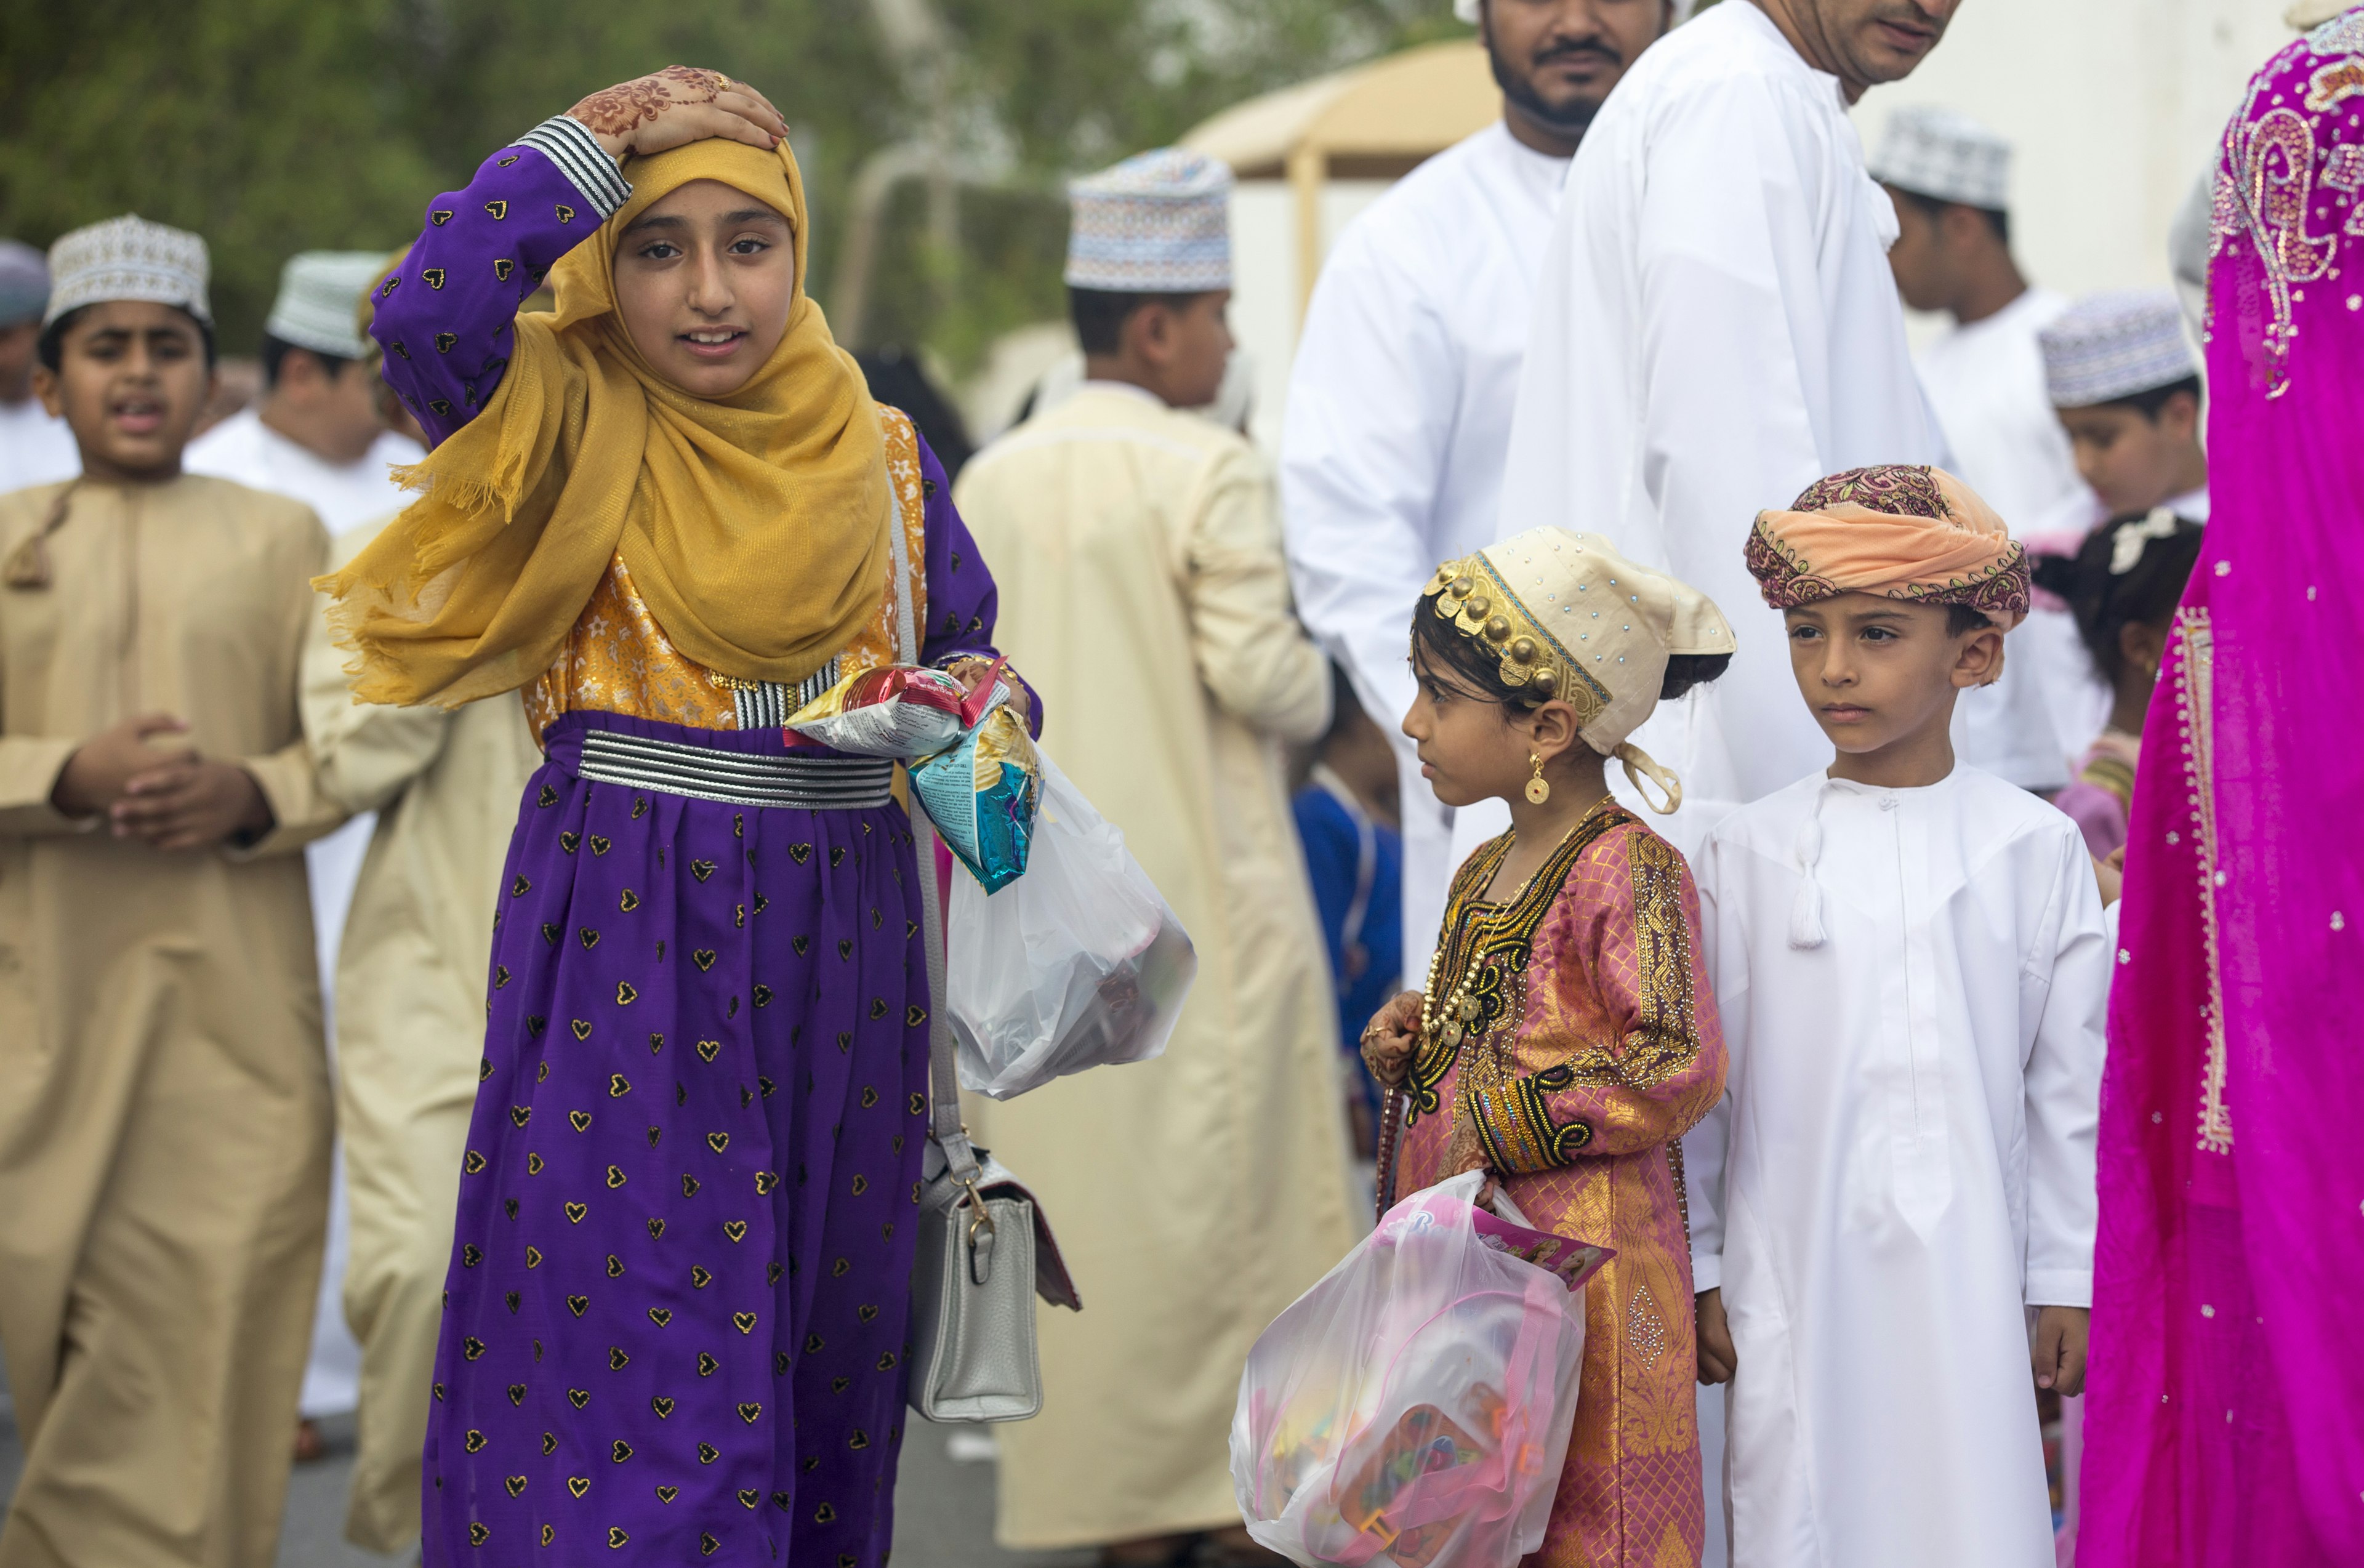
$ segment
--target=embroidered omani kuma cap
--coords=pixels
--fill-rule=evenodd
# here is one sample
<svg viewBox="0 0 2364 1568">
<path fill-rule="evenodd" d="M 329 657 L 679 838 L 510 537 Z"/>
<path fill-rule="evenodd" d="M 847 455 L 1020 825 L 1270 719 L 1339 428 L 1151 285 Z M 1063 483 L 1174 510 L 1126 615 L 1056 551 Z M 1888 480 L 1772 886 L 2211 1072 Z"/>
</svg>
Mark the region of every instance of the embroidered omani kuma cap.
<svg viewBox="0 0 2364 1568">
<path fill-rule="evenodd" d="M 208 327 L 212 320 L 207 295 L 209 260 L 206 242 L 196 234 L 127 215 L 68 232 L 51 245 L 48 260 L 52 289 L 41 320 L 44 329 L 69 312 L 89 305 L 115 301 L 147 301 L 176 306 Z"/>
<path fill-rule="evenodd" d="M 293 256 L 284 266 L 279 290 L 263 330 L 273 338 L 315 352 L 350 359 L 366 358 L 371 347 L 357 329 L 357 310 L 366 291 L 388 270 L 386 251 L 308 251 Z"/>
<path fill-rule="evenodd" d="M 1232 258 L 1227 206 L 1234 180 L 1227 164 L 1176 147 L 1141 153 L 1102 172 L 1070 182 L 1072 228 L 1064 281 L 1074 287 L 1121 293 L 1192 293 L 1228 288 L 1232 284 Z"/>
<path fill-rule="evenodd" d="M 2126 290 L 2098 293 L 2079 300 L 2038 333 L 2049 395 L 2056 408 L 2078 408 L 2124 398 L 2197 376 L 2200 369 L 2184 334 L 2177 296 L 2166 290 Z"/>
<path fill-rule="evenodd" d="M 1868 170 L 1875 180 L 1933 199 L 1994 210 L 2007 208 L 2012 148 L 2008 140 L 1966 114 L 1933 106 L 1905 106 L 1891 114 Z"/>
<path fill-rule="evenodd" d="M 50 276 L 41 253 L 17 240 L 0 239 L 0 328 L 40 318 L 50 292 Z"/>
<path fill-rule="evenodd" d="M 1712 599 L 1677 578 L 1628 562 L 1600 537 L 1547 527 L 1531 529 L 1440 567 L 1423 595 L 1422 613 L 1433 613 L 1499 655 L 1501 681 L 1544 700 L 1564 699 L 1576 710 L 1579 735 L 1594 751 L 1621 761 L 1637 791 L 1645 773 L 1667 797 L 1660 811 L 1672 812 L 1681 802 L 1680 782 L 1626 739 L 1657 706 L 1669 656 L 1731 654 L 1736 646 L 1731 628 Z"/>
</svg>

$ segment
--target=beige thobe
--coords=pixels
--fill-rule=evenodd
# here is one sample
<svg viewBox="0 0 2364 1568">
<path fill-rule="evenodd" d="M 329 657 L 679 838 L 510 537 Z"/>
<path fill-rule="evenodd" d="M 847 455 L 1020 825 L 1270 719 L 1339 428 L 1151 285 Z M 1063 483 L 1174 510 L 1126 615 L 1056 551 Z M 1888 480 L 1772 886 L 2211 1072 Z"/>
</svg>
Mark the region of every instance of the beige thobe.
<svg viewBox="0 0 2364 1568">
<path fill-rule="evenodd" d="M 1126 388 L 1094 384 L 979 455 L 963 473 L 957 500 L 1000 589 L 998 643 L 1043 697 L 1045 750 L 1125 838 L 1195 940 L 1200 965 L 1195 988 L 1163 1059 L 1076 1075 L 975 1115 L 985 1141 L 1038 1193 L 1072 1266 L 1086 1310 L 1041 1313 L 1043 1414 L 1000 1429 L 998 1538 L 1012 1548 L 1056 1548 L 1237 1524 L 1227 1449 L 1239 1375 L 1255 1336 L 1354 1243 L 1333 987 L 1286 796 L 1278 742 L 1319 735 L 1329 717 L 1329 667 L 1292 617 L 1269 475 L 1240 437 Z"/>
<path fill-rule="evenodd" d="M 501 873 L 523 788 L 541 759 L 518 696 L 509 694 L 454 711 L 356 705 L 323 615 L 316 617 L 304 664 L 303 719 L 323 789 L 348 811 L 380 813 L 353 895 L 336 969 L 337 1094 L 351 1232 L 342 1295 L 346 1318 L 362 1348 L 359 1430 L 345 1531 L 353 1543 L 391 1555 L 418 1540 L 422 1451 L 465 1138 L 483 1057 L 485 980 Z M 336 540 L 336 564 L 349 561 L 377 531 L 367 526 Z"/>
<path fill-rule="evenodd" d="M 328 540 L 307 507 L 220 480 L 185 477 L 157 485 L 82 484 L 47 548 L 52 576 L 45 588 L 0 587 L 0 1337 L 28 1456 L 0 1540 L 0 1568 L 249 1568 L 272 1562 L 282 1513 L 325 1224 L 330 1114 L 302 846 L 344 816 L 320 791 L 299 731 L 297 671 Z M 200 751 L 242 762 L 273 807 L 275 828 L 251 849 L 165 853 L 61 817 L 49 803 L 61 768 L 82 740 L 127 717 L 157 709 L 184 717 Z M 0 562 L 43 524 L 59 489 L 49 485 L 0 498 Z"/>
</svg>

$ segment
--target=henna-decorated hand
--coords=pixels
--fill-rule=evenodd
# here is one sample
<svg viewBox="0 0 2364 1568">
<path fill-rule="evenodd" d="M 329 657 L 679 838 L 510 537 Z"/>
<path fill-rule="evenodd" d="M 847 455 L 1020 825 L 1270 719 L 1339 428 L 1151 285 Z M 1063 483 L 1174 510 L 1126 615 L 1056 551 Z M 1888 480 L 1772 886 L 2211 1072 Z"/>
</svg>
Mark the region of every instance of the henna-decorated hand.
<svg viewBox="0 0 2364 1568">
<path fill-rule="evenodd" d="M 720 136 L 770 150 L 787 133 L 786 123 L 770 101 L 753 88 L 715 71 L 676 65 L 588 95 L 566 112 L 589 128 L 612 157 L 645 156 L 705 139 Z"/>
<path fill-rule="evenodd" d="M 1384 1087 L 1401 1085 L 1408 1073 L 1420 1027 L 1422 998 L 1422 992 L 1404 991 L 1390 999 L 1368 1022 L 1361 1039 L 1361 1055 L 1373 1078 Z"/>
</svg>

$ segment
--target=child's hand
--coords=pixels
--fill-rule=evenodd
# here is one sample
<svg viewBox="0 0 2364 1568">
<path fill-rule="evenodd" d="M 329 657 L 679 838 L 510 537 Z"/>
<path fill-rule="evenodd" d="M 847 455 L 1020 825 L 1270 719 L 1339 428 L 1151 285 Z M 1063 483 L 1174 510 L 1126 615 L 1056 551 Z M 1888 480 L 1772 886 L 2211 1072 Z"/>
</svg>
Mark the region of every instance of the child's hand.
<svg viewBox="0 0 2364 1568">
<path fill-rule="evenodd" d="M 2092 862 L 2102 903 L 2106 906 L 2119 901 L 2123 886 L 2123 850 L 2105 860 L 2096 860 Z"/>
<path fill-rule="evenodd" d="M 275 818 L 254 777 L 236 764 L 189 753 L 181 753 L 131 778 L 109 812 L 113 834 L 119 839 L 142 839 L 159 850 L 170 851 L 208 849 L 234 838 L 250 842 L 270 830 Z"/>
<path fill-rule="evenodd" d="M 113 807 L 122 798 L 130 781 L 184 751 L 156 744 L 157 738 L 183 735 L 189 729 L 186 722 L 171 714 L 157 712 L 129 717 L 91 737 L 70 755 L 53 787 L 50 803 L 64 816 L 79 818 L 92 817 Z"/>
<path fill-rule="evenodd" d="M 786 133 L 786 123 L 763 94 L 718 72 L 676 65 L 588 95 L 566 112 L 589 128 L 609 154 L 619 161 L 629 155 L 646 156 L 710 137 L 735 139 L 770 151 Z"/>
<path fill-rule="evenodd" d="M 1730 1381 L 1736 1370 L 1737 1360 L 1719 1288 L 1699 1293 L 1696 1298 L 1696 1326 L 1698 1380 L 1701 1385 L 1720 1385 Z"/>
<path fill-rule="evenodd" d="M 2041 1307 L 2032 1344 L 2032 1361 L 2038 1387 L 2057 1390 L 2062 1396 L 2075 1396 L 2082 1393 L 2086 1369 L 2090 1324 L 2090 1309 L 2062 1306 Z"/>
<path fill-rule="evenodd" d="M 1383 1087 L 1399 1087 L 1407 1075 L 1419 1029 L 1423 997 L 1419 991 L 1402 991 L 1383 1006 L 1367 1025 L 1361 1039 L 1361 1057 L 1375 1080 Z"/>
</svg>

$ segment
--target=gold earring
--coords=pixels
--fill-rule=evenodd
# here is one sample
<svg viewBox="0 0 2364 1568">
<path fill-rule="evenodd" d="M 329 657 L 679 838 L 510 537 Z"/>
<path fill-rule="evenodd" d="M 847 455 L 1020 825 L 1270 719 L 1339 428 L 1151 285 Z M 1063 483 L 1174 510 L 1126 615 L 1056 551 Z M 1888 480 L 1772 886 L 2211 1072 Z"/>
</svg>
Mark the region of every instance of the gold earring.
<svg viewBox="0 0 2364 1568">
<path fill-rule="evenodd" d="M 1538 754 L 1531 752 L 1531 762 L 1533 771 L 1533 775 L 1524 787 L 1524 796 L 1531 804 L 1541 806 L 1548 800 L 1552 788 L 1543 776 L 1544 762 Z"/>
</svg>

